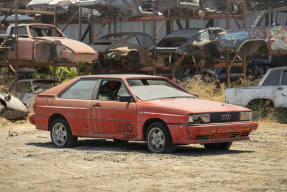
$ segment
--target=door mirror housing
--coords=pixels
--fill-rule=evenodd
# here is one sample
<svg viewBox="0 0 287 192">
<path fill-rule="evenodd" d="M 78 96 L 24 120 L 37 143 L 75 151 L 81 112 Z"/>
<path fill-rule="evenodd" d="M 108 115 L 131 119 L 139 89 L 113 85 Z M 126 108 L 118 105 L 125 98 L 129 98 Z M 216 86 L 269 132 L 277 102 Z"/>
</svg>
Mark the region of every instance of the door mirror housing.
<svg viewBox="0 0 287 192">
<path fill-rule="evenodd" d="M 132 100 L 132 96 L 130 95 L 121 95 L 123 96 L 119 96 L 119 101 L 122 102 L 131 102 Z"/>
</svg>

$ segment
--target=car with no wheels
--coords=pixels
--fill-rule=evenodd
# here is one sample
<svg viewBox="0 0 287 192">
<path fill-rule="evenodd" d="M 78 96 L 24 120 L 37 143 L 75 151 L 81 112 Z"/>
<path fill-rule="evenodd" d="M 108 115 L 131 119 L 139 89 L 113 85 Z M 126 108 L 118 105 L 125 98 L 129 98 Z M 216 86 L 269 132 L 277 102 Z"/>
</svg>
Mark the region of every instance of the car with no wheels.
<svg viewBox="0 0 287 192">
<path fill-rule="evenodd" d="M 113 139 L 117 142 L 128 141 L 146 141 L 149 151 L 156 153 L 162 153 L 175 152 L 177 144 L 204 144 L 205 147 L 211 149 L 228 149 L 234 141 L 238 141 L 249 140 L 249 134 L 258 128 L 258 123 L 251 121 L 251 112 L 249 109 L 237 106 L 199 99 L 175 83 L 164 77 L 144 75 L 132 75 L 98 75 L 77 77 L 39 94 L 35 97 L 34 108 L 35 114 L 29 117 L 30 123 L 35 124 L 37 129 L 50 131 L 52 142 L 59 147 L 70 147 L 75 146 L 78 137 L 106 138 Z"/>
</svg>

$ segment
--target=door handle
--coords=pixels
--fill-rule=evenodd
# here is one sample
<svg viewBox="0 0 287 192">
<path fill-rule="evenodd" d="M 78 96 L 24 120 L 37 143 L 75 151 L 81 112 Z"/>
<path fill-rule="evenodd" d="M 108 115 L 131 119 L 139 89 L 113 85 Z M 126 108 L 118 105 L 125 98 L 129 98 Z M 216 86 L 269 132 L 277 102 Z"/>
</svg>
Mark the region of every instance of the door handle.
<svg viewBox="0 0 287 192">
<path fill-rule="evenodd" d="M 93 107 L 101 107 L 101 104 L 97 103 L 98 104 L 93 104 Z"/>
<path fill-rule="evenodd" d="M 282 87 L 278 87 L 277 90 L 284 90 L 284 88 Z"/>
</svg>

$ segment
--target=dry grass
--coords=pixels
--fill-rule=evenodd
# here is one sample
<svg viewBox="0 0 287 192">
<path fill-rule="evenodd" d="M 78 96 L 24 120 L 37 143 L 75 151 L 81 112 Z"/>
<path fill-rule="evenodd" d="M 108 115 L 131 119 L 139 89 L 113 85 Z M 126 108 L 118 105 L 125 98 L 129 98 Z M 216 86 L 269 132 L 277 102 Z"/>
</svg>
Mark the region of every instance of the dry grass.
<svg viewBox="0 0 287 192">
<path fill-rule="evenodd" d="M 226 88 L 224 83 L 220 83 L 220 88 L 217 83 L 214 82 L 214 79 L 210 78 L 204 78 L 203 79 L 201 75 L 197 75 L 192 78 L 191 78 L 186 81 L 181 83 L 181 87 L 182 86 L 190 92 L 193 93 L 198 94 L 199 98 L 202 99 L 220 102 L 223 102 L 225 99 L 224 93 Z M 264 109 L 260 109 L 256 111 L 252 111 L 253 115 L 253 120 L 262 123 L 286 123 L 287 115 L 287 109 L 282 109 L 266 108 Z M 239 80 L 231 83 L 231 87 L 249 86 L 253 85 L 257 85 L 261 79 L 262 78 L 257 78 L 259 79 L 243 81 L 243 79 L 239 79 Z"/>
</svg>

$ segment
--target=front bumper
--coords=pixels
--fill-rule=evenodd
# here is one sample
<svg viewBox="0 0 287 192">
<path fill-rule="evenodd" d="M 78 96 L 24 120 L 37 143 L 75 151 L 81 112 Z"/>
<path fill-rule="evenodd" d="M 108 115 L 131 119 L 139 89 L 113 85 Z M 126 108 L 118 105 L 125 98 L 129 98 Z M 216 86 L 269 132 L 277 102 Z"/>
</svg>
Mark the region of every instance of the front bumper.
<svg viewBox="0 0 287 192">
<path fill-rule="evenodd" d="M 240 122 L 218 123 L 203 124 L 199 124 L 177 125 L 167 125 L 170 129 L 171 135 L 172 135 L 173 143 L 178 144 L 199 144 L 216 143 L 231 142 L 236 141 L 249 140 L 249 135 L 251 132 L 256 130 L 258 126 L 258 122 L 245 121 Z"/>
</svg>

